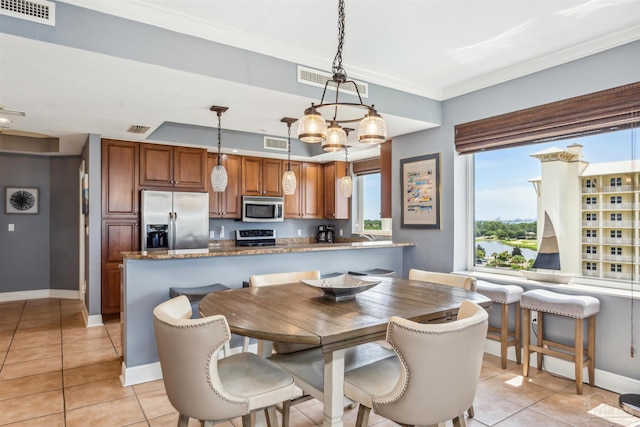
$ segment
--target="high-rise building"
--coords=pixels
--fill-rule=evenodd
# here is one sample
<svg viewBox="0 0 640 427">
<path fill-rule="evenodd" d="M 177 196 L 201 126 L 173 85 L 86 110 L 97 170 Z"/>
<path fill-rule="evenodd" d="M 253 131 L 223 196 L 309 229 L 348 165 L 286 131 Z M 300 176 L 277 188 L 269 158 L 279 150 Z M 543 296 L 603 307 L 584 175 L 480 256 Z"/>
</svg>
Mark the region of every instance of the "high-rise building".
<svg viewBox="0 0 640 427">
<path fill-rule="evenodd" d="M 538 235 L 541 236 L 545 211 L 549 214 L 556 232 L 560 256 L 561 272 L 578 276 L 621 281 L 638 280 L 640 269 L 640 215 L 640 162 L 626 161 L 590 164 L 582 158 L 582 145 L 572 144 L 564 150 L 554 147 L 530 155 L 541 161 L 541 177 L 531 180 L 537 192 L 537 209 Z"/>
</svg>

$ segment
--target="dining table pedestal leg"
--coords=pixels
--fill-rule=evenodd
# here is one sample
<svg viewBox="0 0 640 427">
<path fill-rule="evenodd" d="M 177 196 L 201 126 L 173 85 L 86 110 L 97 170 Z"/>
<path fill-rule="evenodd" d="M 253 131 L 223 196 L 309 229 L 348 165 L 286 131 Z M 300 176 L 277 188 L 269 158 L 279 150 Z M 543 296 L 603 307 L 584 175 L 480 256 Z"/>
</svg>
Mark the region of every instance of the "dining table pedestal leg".
<svg viewBox="0 0 640 427">
<path fill-rule="evenodd" d="M 323 394 L 324 418 L 323 427 L 343 427 L 344 399 L 344 380 L 345 358 L 345 349 L 324 353 L 324 389 Z"/>
</svg>

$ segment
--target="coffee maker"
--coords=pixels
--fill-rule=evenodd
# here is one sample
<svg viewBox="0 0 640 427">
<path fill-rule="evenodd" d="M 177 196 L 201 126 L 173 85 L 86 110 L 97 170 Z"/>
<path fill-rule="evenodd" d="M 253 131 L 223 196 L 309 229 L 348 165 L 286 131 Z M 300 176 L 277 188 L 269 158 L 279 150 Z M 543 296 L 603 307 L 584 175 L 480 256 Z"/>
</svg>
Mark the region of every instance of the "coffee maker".
<svg viewBox="0 0 640 427">
<path fill-rule="evenodd" d="M 319 225 L 316 237 L 317 243 L 334 243 L 334 225 Z"/>
</svg>

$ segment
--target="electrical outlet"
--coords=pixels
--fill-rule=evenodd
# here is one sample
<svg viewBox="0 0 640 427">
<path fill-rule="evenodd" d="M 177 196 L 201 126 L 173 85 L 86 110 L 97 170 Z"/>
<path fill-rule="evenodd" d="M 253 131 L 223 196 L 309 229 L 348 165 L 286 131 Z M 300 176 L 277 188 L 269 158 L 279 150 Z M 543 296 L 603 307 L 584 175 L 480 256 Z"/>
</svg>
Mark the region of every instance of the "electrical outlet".
<svg viewBox="0 0 640 427">
<path fill-rule="evenodd" d="M 13 224 L 8 224 L 8 231 L 11 232 L 15 231 L 15 225 Z"/>
<path fill-rule="evenodd" d="M 220 226 L 220 228 L 219 235 L 221 239 L 225 237 L 225 233 L 224 226 Z"/>
<path fill-rule="evenodd" d="M 339 236 L 342 237 L 343 235 L 343 229 L 339 229 Z"/>
<path fill-rule="evenodd" d="M 215 231 L 210 231 L 209 233 L 209 237 L 210 239 L 214 239 L 215 237 Z"/>
<path fill-rule="evenodd" d="M 537 312 L 533 311 L 531 313 L 531 320 L 532 324 L 537 324 L 538 317 Z"/>
<path fill-rule="evenodd" d="M 301 229 L 298 229 L 297 231 L 297 235 L 299 238 L 302 234 L 301 233 Z"/>
</svg>

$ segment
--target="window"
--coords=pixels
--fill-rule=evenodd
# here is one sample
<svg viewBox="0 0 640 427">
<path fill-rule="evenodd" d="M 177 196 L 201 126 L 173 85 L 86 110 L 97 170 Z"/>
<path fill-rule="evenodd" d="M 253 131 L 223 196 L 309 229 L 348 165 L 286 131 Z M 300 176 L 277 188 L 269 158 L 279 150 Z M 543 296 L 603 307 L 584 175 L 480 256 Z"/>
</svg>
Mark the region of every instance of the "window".
<svg viewBox="0 0 640 427">
<path fill-rule="evenodd" d="M 619 273 L 622 272 L 622 265 L 620 264 L 611 264 L 610 267 L 610 271 L 613 272 Z"/>
<path fill-rule="evenodd" d="M 611 247 L 610 250 L 610 254 L 613 255 L 622 255 L 622 248 L 620 247 Z"/>
<path fill-rule="evenodd" d="M 468 208 L 475 226 L 468 242 L 476 249 L 470 268 L 514 275 L 514 270 L 531 269 L 542 239 L 541 231 L 551 231 L 543 222 L 547 216 L 554 228 L 557 245 L 564 256 L 586 257 L 584 261 L 563 263 L 561 272 L 573 274 L 576 282 L 581 276 L 597 278 L 603 286 L 628 287 L 628 283 L 614 283 L 623 278 L 594 273 L 600 268 L 608 270 L 610 264 L 597 263 L 597 255 L 604 253 L 603 259 L 607 259 L 611 244 L 618 245 L 624 242 L 608 240 L 622 238 L 622 230 L 611 230 L 611 223 L 602 220 L 613 218 L 616 228 L 622 227 L 622 200 L 631 198 L 624 194 L 619 198 L 596 193 L 619 191 L 624 182 L 638 182 L 640 173 L 628 169 L 629 160 L 640 160 L 640 144 L 636 135 L 640 134 L 637 127 L 615 125 L 616 120 L 637 125 L 640 111 L 640 82 L 610 91 L 606 102 L 595 101 L 588 107 L 581 97 L 457 125 L 454 130 L 456 150 L 461 154 L 473 153 L 473 170 L 470 179 L 473 205 Z M 631 109 L 620 115 L 606 113 L 616 108 Z M 626 108 L 617 101 L 619 94 L 625 96 Z M 640 199 L 640 191 L 629 189 L 634 194 L 632 200 Z M 584 161 L 584 167 L 574 167 L 577 160 Z M 601 206 L 604 201 L 615 203 L 613 207 Z M 633 219 L 638 213 L 625 214 Z M 578 271 L 568 271 L 576 264 Z M 601 209 L 610 209 L 600 215 Z M 617 186 L 613 190 L 607 184 Z M 530 128 L 533 121 L 537 127 Z M 610 120 L 612 124 L 602 125 Z M 596 98 L 602 94 L 592 94 Z"/>
<path fill-rule="evenodd" d="M 611 196 L 610 199 L 610 203 L 613 204 L 621 204 L 622 202 L 622 196 Z"/>
<path fill-rule="evenodd" d="M 392 231 L 391 224 L 391 219 L 381 218 L 380 192 L 380 172 L 357 175 L 356 181 L 357 195 L 357 204 L 356 223 L 354 229 L 354 233 L 369 234 L 377 234 L 390 235 Z"/>
</svg>

